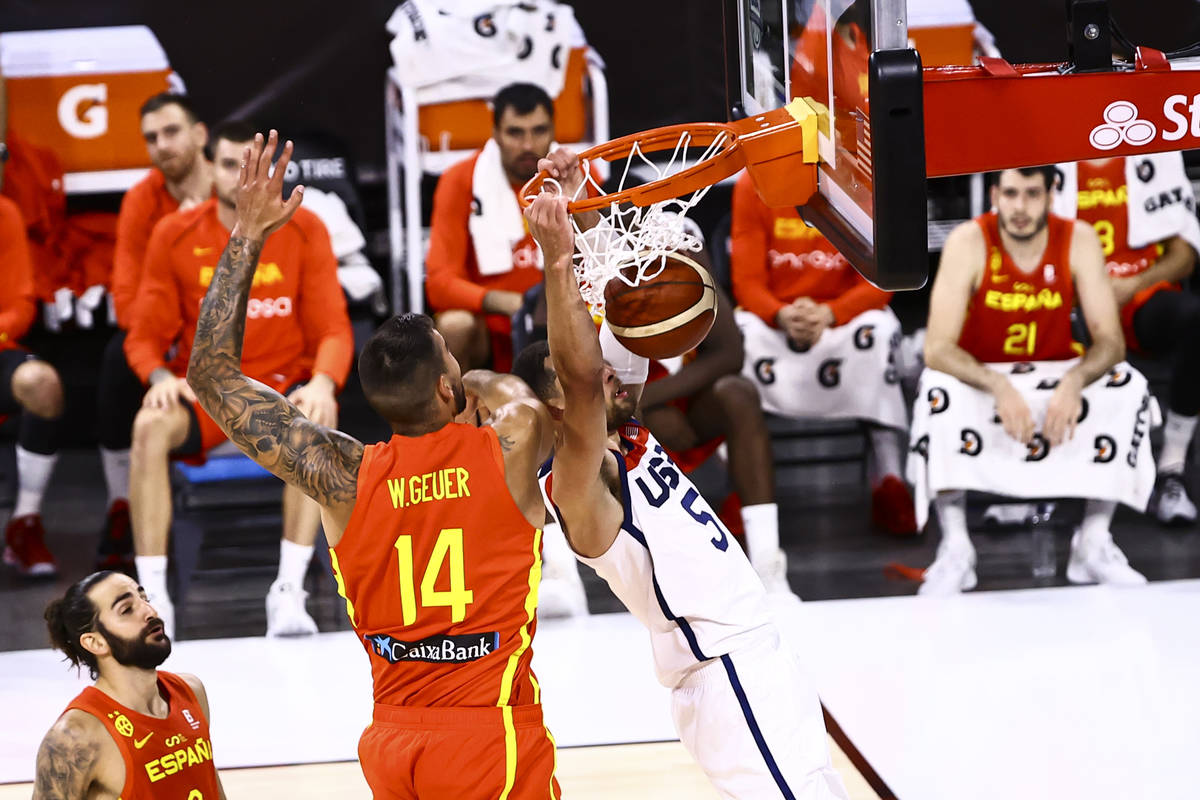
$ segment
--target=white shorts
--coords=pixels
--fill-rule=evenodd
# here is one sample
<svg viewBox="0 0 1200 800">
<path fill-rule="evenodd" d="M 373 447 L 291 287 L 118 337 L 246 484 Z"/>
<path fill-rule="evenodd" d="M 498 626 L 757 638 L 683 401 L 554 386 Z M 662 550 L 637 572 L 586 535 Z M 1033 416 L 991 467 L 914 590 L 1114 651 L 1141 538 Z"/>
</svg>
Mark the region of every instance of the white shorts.
<svg viewBox="0 0 1200 800">
<path fill-rule="evenodd" d="M 820 704 L 811 682 L 785 644 L 766 642 L 722 656 L 691 673 L 672 693 L 672 715 L 680 739 L 723 798 L 787 798 L 791 800 L 847 799 L 848 795 L 837 772 L 832 767 Z"/>
</svg>

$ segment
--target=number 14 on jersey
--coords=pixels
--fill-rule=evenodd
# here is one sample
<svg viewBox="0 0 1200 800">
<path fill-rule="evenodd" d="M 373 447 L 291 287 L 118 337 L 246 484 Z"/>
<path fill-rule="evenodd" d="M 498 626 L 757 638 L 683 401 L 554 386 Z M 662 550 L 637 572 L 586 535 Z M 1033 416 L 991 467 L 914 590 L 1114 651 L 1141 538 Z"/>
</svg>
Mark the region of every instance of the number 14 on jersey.
<svg viewBox="0 0 1200 800">
<path fill-rule="evenodd" d="M 440 531 L 429 559 L 424 569 L 420 584 L 420 606 L 424 608 L 449 607 L 453 624 L 465 620 L 467 606 L 473 603 L 473 592 L 465 587 L 463 530 L 459 528 L 445 528 Z M 413 549 L 413 536 L 401 535 L 394 544 L 397 554 L 403 622 L 406 626 L 415 623 L 417 616 L 417 598 Z M 436 584 L 444 566 L 448 566 L 449 590 L 437 590 Z"/>
</svg>

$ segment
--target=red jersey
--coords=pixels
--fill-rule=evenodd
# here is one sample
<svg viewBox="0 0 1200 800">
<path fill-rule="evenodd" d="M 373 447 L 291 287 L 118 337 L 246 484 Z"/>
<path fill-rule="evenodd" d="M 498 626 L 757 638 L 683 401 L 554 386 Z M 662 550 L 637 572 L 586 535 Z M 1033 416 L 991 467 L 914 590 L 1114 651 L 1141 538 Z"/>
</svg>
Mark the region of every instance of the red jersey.
<svg viewBox="0 0 1200 800">
<path fill-rule="evenodd" d="M 1125 158 L 1112 158 L 1099 165 L 1086 161 L 1078 163 L 1078 195 L 1077 216 L 1094 227 L 1101 241 L 1109 273 L 1112 277 L 1127 277 L 1143 272 L 1155 263 L 1163 251 L 1157 243 L 1134 249 L 1130 246 L 1128 236 L 1128 188 L 1126 183 Z"/>
<path fill-rule="evenodd" d="M 167 190 L 165 177 L 159 169 L 152 169 L 146 176 L 127 191 L 122 200 L 117 225 L 117 236 L 110 282 L 110 289 L 119 325 L 127 329 L 131 320 L 132 309 L 141 275 L 149 241 L 156 224 L 166 215 L 178 210 L 180 202 Z"/>
<path fill-rule="evenodd" d="M 397 706 L 507 706 L 538 704 L 540 692 L 530 667 L 541 562 L 541 530 L 531 526 L 509 493 L 499 441 L 495 430 L 452 423 L 435 432 L 418 437 L 393 436 L 389 441 L 365 447 L 358 475 L 356 504 L 343 536 L 330 553 L 339 592 L 346 598 L 348 615 L 371 660 L 375 703 Z"/>
<path fill-rule="evenodd" d="M 504 290 L 522 293 L 541 282 L 543 275 L 539 262 L 537 245 L 526 227 L 526 236 L 513 247 L 512 270 L 501 274 L 484 276 L 479 273 L 468 224 L 473 207 L 473 175 L 481 151 L 446 170 L 438 182 L 434 197 L 429 249 L 426 261 L 426 289 L 433 310 L 462 309 L 481 314 L 484 295 L 491 290 Z M 520 189 L 520 185 L 512 187 L 515 196 Z"/>
<path fill-rule="evenodd" d="M 277 386 L 316 372 L 326 373 L 340 387 L 348 374 L 353 353 L 353 338 L 327 230 L 316 216 L 301 207 L 291 220 L 267 239 L 259 257 L 248 304 L 242 365 L 245 375 Z M 196 207 L 164 217 L 151 236 L 125 347 L 128 363 L 145 383 L 155 368 L 167 366 L 182 377 L 186 369 L 200 308 L 230 234 L 218 219 L 215 198 Z M 168 365 L 165 355 L 178 342 L 176 358 Z"/>
<path fill-rule="evenodd" d="M 4 196 L 0 196 L 0 351 L 17 347 L 19 339 L 24 336 L 35 318 L 37 309 L 34 289 L 33 266 L 26 235 L 26 227 L 16 203 Z"/>
<path fill-rule="evenodd" d="M 771 209 L 757 196 L 748 173 L 743 173 L 735 184 L 732 203 L 730 268 L 734 294 L 739 306 L 754 313 L 773 326 L 780 309 L 800 297 L 807 297 L 830 306 L 839 325 L 870 309 L 883 308 L 890 302 L 892 294 L 878 289 L 861 276 L 825 237 L 805 223 L 794 208 Z"/>
<path fill-rule="evenodd" d="M 1020 270 L 1002 245 L 997 214 L 993 211 L 975 219 L 983 232 L 987 256 L 980 284 L 971 300 L 958 344 L 982 363 L 1070 359 L 1080 354 L 1079 346 L 1072 340 L 1070 315 L 1074 302 L 1073 281 L 1070 265 L 1070 250 L 1074 221 L 1050 215 L 1047 220 L 1048 240 L 1040 263 L 1029 273 Z"/>
<path fill-rule="evenodd" d="M 125 765 L 125 784 L 120 794 L 121 800 L 194 800 L 220 797 L 208 722 L 191 687 L 180 676 L 160 670 L 157 674 L 160 694 L 168 703 L 169 715 L 162 719 L 145 715 L 123 706 L 95 687 L 86 687 L 66 708 L 87 712 L 101 721 L 121 752 Z"/>
</svg>

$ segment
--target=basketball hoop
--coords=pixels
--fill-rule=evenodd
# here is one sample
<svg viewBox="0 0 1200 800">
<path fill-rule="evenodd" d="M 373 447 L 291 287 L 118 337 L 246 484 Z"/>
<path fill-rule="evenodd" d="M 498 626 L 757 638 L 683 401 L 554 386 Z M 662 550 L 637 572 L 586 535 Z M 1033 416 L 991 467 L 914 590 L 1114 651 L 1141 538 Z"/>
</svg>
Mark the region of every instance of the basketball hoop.
<svg viewBox="0 0 1200 800">
<path fill-rule="evenodd" d="M 799 98 L 783 108 L 731 123 L 697 123 L 662 127 L 629 135 L 588 149 L 580 154 L 585 178 L 568 202 L 568 210 L 575 215 L 596 211 L 601 221 L 591 229 L 581 229 L 577 216 L 571 216 L 577 239 L 574 266 L 582 295 L 594 314 L 603 314 L 605 285 L 615 277 L 633 287 L 658 275 L 665 265 L 665 257 L 678 251 L 700 251 L 703 242 L 687 229 L 686 214 L 702 199 L 712 185 L 744 168 L 749 170 L 761 198 L 770 206 L 792 206 L 806 202 L 816 189 L 817 114 Z M 586 164 L 597 157 L 611 163 L 624 158 L 624 168 L 616 167 L 611 172 L 620 174 L 616 190 L 608 192 L 596 181 Z M 561 186 L 542 170 L 524 186 L 518 197 L 524 207 L 542 190 L 561 192 Z M 647 154 L 670 151 L 666 163 L 656 163 Z M 640 182 L 638 175 L 648 169 L 654 180 Z"/>
</svg>

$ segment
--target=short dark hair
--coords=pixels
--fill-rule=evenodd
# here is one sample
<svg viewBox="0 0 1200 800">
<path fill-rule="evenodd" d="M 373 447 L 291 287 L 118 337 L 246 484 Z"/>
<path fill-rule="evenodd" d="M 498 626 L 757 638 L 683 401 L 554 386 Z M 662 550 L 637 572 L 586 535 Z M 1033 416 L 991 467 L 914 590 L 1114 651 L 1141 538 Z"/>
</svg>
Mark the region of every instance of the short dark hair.
<svg viewBox="0 0 1200 800">
<path fill-rule="evenodd" d="M 445 364 L 435 344 L 433 320 L 425 314 L 404 313 L 393 316 L 382 324 L 366 342 L 358 359 L 359 380 L 369 403 L 387 422 L 406 424 L 418 423 L 427 419 L 434 403 L 437 382 L 445 372 Z"/>
<path fill-rule="evenodd" d="M 237 144 L 248 142 L 254 139 L 258 129 L 249 121 L 237 119 L 230 119 L 219 123 L 213 130 L 210 136 L 211 147 L 215 153 L 216 142 L 224 140 Z"/>
<path fill-rule="evenodd" d="M 1041 175 L 1045 183 L 1045 188 L 1049 191 L 1054 189 L 1058 181 L 1059 170 L 1053 165 L 1046 165 L 1042 166 L 1024 167 L 1012 168 L 1023 176 L 1028 177 L 1036 175 Z M 1005 170 L 998 170 L 992 174 L 992 185 L 998 185 L 1001 173 Z"/>
<path fill-rule="evenodd" d="M 102 570 L 89 575 L 69 587 L 63 597 L 51 601 L 45 609 L 44 616 L 52 647 L 64 653 L 65 659 L 78 668 L 86 666 L 93 681 L 99 676 L 98 664 L 94 654 L 82 647 L 79 640 L 82 634 L 96 630 L 100 610 L 88 595 L 91 589 L 101 581 L 116 573 L 110 570 Z"/>
<path fill-rule="evenodd" d="M 532 343 L 523 348 L 514 360 L 512 374 L 522 379 L 544 404 L 555 397 L 555 374 L 552 368 L 546 366 L 546 361 L 550 354 L 549 343 L 543 339 Z"/>
<path fill-rule="evenodd" d="M 176 105 L 183 111 L 190 123 L 195 124 L 201 120 L 191 99 L 186 95 L 169 91 L 156 94 L 147 99 L 142 105 L 139 112 L 139 119 L 168 105 Z"/>
<path fill-rule="evenodd" d="M 519 115 L 526 115 L 540 107 L 545 108 L 552 120 L 554 116 L 553 101 L 546 91 L 537 85 L 526 83 L 514 83 L 503 87 L 496 95 L 493 101 L 493 118 L 495 127 L 499 127 L 501 119 L 506 109 L 511 108 Z"/>
</svg>

